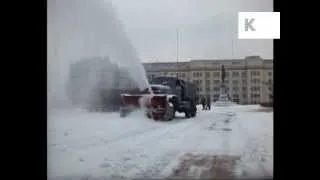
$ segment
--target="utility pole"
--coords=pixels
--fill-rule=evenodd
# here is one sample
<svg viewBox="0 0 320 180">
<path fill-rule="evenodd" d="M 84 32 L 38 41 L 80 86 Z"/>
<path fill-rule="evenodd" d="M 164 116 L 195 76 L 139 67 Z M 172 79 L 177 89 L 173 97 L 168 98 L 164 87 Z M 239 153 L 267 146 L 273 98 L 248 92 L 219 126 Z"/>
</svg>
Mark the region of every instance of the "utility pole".
<svg viewBox="0 0 320 180">
<path fill-rule="evenodd" d="M 178 79 L 178 69 L 179 55 L 179 30 L 177 27 L 176 32 L 176 36 L 177 40 L 176 38 L 177 43 L 176 41 L 177 45 L 176 43 L 177 47 L 175 48 L 177 48 L 176 51 L 176 65 L 177 69 L 176 76 Z"/>
<path fill-rule="evenodd" d="M 235 58 L 234 57 L 234 42 L 232 38 L 231 45 L 231 57 L 232 55 L 231 59 Z"/>
</svg>

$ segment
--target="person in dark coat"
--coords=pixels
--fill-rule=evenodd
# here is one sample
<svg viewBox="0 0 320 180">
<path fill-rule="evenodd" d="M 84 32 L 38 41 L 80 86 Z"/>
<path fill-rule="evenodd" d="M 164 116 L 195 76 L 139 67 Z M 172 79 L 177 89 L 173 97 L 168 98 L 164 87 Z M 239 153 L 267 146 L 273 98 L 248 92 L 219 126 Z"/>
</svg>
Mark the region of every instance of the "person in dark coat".
<svg viewBox="0 0 320 180">
<path fill-rule="evenodd" d="M 206 106 L 205 108 L 206 102 L 206 101 L 204 97 L 202 97 L 201 102 L 203 108 L 201 109 L 204 110 L 205 110 Z"/>
<path fill-rule="evenodd" d="M 211 98 L 209 97 L 207 97 L 207 102 L 206 103 L 208 111 L 209 110 L 211 110 Z"/>
</svg>

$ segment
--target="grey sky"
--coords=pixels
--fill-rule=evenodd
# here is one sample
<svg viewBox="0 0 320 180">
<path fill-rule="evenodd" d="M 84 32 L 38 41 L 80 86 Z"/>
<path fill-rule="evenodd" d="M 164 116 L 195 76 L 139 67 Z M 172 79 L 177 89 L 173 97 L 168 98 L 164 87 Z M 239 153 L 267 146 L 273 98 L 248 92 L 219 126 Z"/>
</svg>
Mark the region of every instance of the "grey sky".
<svg viewBox="0 0 320 180">
<path fill-rule="evenodd" d="M 273 40 L 237 40 L 237 12 L 242 11 L 273 11 L 273 0 L 105 0 L 112 2 L 124 26 L 127 33 L 143 62 L 155 61 L 157 59 L 160 61 L 176 61 L 176 29 L 179 28 L 180 34 L 180 51 L 179 55 L 182 60 L 193 59 L 232 58 L 241 58 L 251 55 L 259 55 L 265 58 L 273 58 Z M 232 57 L 232 41 L 234 50 Z"/>
</svg>

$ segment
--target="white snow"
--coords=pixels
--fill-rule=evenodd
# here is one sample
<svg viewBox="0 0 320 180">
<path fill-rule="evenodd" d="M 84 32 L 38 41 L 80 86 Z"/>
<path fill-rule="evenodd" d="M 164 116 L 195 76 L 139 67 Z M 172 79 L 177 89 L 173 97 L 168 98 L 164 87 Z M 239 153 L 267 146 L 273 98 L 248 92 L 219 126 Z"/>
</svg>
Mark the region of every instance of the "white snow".
<svg viewBox="0 0 320 180">
<path fill-rule="evenodd" d="M 273 175 L 273 112 L 257 112 L 258 106 L 231 106 L 229 107 L 213 107 L 211 111 L 202 111 L 198 107 L 198 113 L 196 118 L 185 119 L 183 114 L 178 114 L 175 120 L 168 122 L 157 122 L 144 117 L 144 112 L 135 112 L 127 118 L 120 118 L 118 113 L 89 113 L 79 109 L 53 112 L 49 113 L 48 122 L 48 178 L 69 177 L 129 177 L 133 178 L 144 177 L 160 178 L 169 176 L 176 167 L 185 153 L 200 153 L 237 155 L 241 156 L 236 171 L 240 176 L 244 170 L 247 176 Z"/>
</svg>

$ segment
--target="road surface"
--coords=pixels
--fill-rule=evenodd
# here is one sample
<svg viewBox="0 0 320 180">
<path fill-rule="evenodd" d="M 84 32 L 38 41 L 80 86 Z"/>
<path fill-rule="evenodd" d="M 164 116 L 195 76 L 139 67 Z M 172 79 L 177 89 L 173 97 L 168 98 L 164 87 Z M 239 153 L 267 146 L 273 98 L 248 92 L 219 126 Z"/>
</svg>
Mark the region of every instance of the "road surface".
<svg viewBox="0 0 320 180">
<path fill-rule="evenodd" d="M 101 177 L 113 179 L 140 178 L 205 178 L 214 177 L 218 178 L 247 177 L 273 177 L 273 111 L 260 111 L 260 106 L 232 106 L 230 107 L 215 107 L 210 111 L 199 111 L 196 118 L 186 119 L 178 113 L 178 118 L 169 122 L 156 122 L 144 117 L 142 112 L 136 112 L 127 118 L 119 118 L 119 113 L 90 113 L 80 110 L 68 110 L 49 113 L 48 124 L 48 175 L 49 179 L 74 178 L 97 178 Z"/>
</svg>

